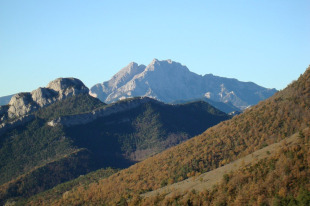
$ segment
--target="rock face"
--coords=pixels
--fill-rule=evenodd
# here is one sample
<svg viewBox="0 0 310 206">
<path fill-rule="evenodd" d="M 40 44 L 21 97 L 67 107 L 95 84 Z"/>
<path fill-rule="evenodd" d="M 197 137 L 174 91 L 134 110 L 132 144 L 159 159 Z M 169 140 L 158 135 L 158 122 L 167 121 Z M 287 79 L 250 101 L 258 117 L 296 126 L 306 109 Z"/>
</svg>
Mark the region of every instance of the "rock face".
<svg viewBox="0 0 310 206">
<path fill-rule="evenodd" d="M 81 80 L 74 78 L 59 78 L 51 82 L 47 85 L 47 88 L 52 90 L 58 92 L 58 99 L 63 99 L 63 98 L 71 96 L 76 95 L 83 93 L 88 93 L 89 91 L 89 89 L 85 86 Z"/>
<path fill-rule="evenodd" d="M 10 101 L 8 105 L 7 116 L 12 119 L 13 118 L 21 117 L 38 109 L 53 103 L 56 101 L 64 99 L 64 98 L 83 93 L 88 93 L 89 89 L 79 80 L 74 78 L 58 78 L 48 84 L 46 88 L 39 88 L 35 90 L 30 93 L 20 93 L 13 96 Z M 2 118 L 5 116 L 2 114 Z"/>
<path fill-rule="evenodd" d="M 97 84 L 90 89 L 90 94 L 97 97 L 102 101 L 109 103 L 130 97 L 141 96 L 146 96 L 154 98 L 167 103 L 179 100 L 183 100 L 203 98 L 207 98 L 214 101 L 221 102 L 230 102 L 239 109 L 244 109 L 251 105 L 257 104 L 260 101 L 272 96 L 277 90 L 273 89 L 268 89 L 257 85 L 251 82 L 241 82 L 235 79 L 225 78 L 216 76 L 209 74 L 203 76 L 193 73 L 185 66 L 171 60 L 161 61 L 155 59 L 147 66 L 131 63 L 125 67 L 108 81 L 104 82 L 101 84 Z"/>
<path fill-rule="evenodd" d="M 112 77 L 110 81 L 105 82 L 102 84 L 98 84 L 93 87 L 90 93 L 93 96 L 98 98 L 102 100 L 107 98 L 109 93 L 110 94 L 114 92 L 114 91 L 128 83 L 130 80 L 134 78 L 134 76 L 143 72 L 146 67 L 147 66 L 142 65 L 138 65 L 137 63 L 132 62 L 127 66 L 120 70 L 117 74 Z"/>
</svg>

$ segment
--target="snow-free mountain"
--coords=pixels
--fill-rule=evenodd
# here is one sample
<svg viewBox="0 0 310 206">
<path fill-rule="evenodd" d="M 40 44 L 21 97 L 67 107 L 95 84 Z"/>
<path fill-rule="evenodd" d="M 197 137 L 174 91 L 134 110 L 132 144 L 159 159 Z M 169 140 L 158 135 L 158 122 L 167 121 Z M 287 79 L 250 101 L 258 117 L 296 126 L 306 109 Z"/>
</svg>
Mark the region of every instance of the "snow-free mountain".
<svg viewBox="0 0 310 206">
<path fill-rule="evenodd" d="M 0 120 L 3 121 L 9 119 L 18 118 L 37 110 L 42 107 L 47 106 L 59 100 L 66 99 L 64 98 L 82 93 L 86 94 L 90 91 L 83 83 L 83 82 L 78 79 L 74 78 L 59 78 L 53 81 L 52 81 L 45 87 L 41 87 L 31 92 L 25 92 L 16 94 L 11 97 L 8 105 L 0 106 Z"/>
<path fill-rule="evenodd" d="M 192 72 L 185 66 L 179 63 L 169 60 L 160 61 L 155 58 L 148 66 L 136 64 L 134 61 L 122 69 L 108 81 L 94 85 L 90 90 L 90 94 L 107 103 L 115 102 L 115 101 L 131 97 L 142 96 L 147 96 L 168 103 L 183 100 L 201 99 L 206 98 L 218 102 L 230 103 L 234 106 L 242 110 L 263 100 L 273 95 L 278 90 L 265 88 L 252 82 L 242 82 L 235 79 L 216 76 L 211 74 L 207 74 L 203 76 Z"/>
</svg>

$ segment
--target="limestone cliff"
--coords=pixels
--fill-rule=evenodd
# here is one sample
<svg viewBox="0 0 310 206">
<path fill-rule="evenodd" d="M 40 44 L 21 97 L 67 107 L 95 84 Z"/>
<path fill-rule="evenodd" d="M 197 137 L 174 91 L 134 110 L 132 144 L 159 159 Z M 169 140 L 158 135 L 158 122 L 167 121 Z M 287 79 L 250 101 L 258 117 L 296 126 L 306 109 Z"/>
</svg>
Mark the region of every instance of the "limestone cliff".
<svg viewBox="0 0 310 206">
<path fill-rule="evenodd" d="M 31 92 L 21 93 L 14 95 L 9 102 L 8 107 L 7 114 L 4 112 L 0 113 L 0 117 L 4 120 L 6 116 L 10 119 L 17 118 L 25 115 L 37 110 L 42 107 L 44 107 L 53 103 L 56 101 L 64 99 L 71 96 L 89 92 L 89 89 L 84 85 L 82 81 L 74 78 L 58 78 L 48 84 L 46 88 L 39 88 Z"/>
</svg>

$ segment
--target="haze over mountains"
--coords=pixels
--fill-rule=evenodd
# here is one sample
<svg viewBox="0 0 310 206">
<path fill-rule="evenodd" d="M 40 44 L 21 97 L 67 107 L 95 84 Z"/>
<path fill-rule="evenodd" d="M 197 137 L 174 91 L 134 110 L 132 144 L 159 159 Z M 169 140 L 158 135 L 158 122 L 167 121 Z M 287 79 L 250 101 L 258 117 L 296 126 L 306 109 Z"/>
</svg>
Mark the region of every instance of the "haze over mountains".
<svg viewBox="0 0 310 206">
<path fill-rule="evenodd" d="M 207 74 L 203 76 L 193 73 L 185 66 L 171 60 L 161 61 L 154 59 L 148 66 L 142 65 L 132 62 L 121 70 L 108 81 L 98 84 L 90 88 L 90 94 L 97 97 L 102 101 L 108 103 L 123 99 L 130 97 L 141 96 L 146 96 L 154 98 L 167 103 L 183 100 L 189 100 L 205 98 L 218 102 L 229 103 L 242 110 L 263 100 L 273 95 L 278 90 L 272 89 L 268 89 L 257 85 L 251 82 L 243 82 L 233 79 L 215 76 L 211 74 Z"/>
</svg>

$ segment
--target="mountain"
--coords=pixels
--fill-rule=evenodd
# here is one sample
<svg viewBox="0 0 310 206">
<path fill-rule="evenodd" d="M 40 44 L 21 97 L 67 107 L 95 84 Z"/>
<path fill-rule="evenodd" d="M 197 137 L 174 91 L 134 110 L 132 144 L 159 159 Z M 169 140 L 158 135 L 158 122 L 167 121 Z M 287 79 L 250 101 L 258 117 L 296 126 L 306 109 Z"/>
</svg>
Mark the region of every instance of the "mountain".
<svg viewBox="0 0 310 206">
<path fill-rule="evenodd" d="M 232 79 L 220 77 L 209 74 L 203 76 L 193 73 L 185 66 L 171 60 L 161 61 L 154 59 L 148 66 L 140 65 L 133 62 L 125 67 L 108 81 L 93 86 L 90 90 L 90 95 L 97 97 L 104 102 L 109 103 L 130 97 L 141 96 L 147 96 L 167 103 L 180 100 L 185 100 L 207 98 L 213 101 L 226 103 L 230 102 L 236 107 L 242 110 L 263 100 L 273 95 L 278 90 L 272 89 L 267 89 L 250 82 L 241 82 L 235 79 Z"/>
<path fill-rule="evenodd" d="M 147 97 L 132 98 L 106 105 L 88 94 L 88 89 L 76 79 L 65 79 L 53 80 L 46 88 L 40 88 L 34 91 L 44 91 L 41 99 L 34 92 L 18 94 L 11 101 L 7 107 L 19 108 L 23 111 L 25 107 L 30 109 L 23 112 L 16 112 L 3 123 L 0 128 L 0 193 L 1 205 L 7 198 L 22 197 L 28 197 L 51 188 L 59 184 L 96 170 L 107 167 L 124 168 L 182 142 L 231 117 L 225 113 L 220 111 L 203 101 L 177 105 L 168 105 Z M 23 105 L 18 107 L 14 105 Z M 18 104 L 14 102 L 22 102 Z"/>
<path fill-rule="evenodd" d="M 13 97 L 11 96 L 15 96 L 13 95 L 10 95 L 6 96 L 0 97 L 0 106 L 5 105 L 7 105 L 11 99 Z"/>
<path fill-rule="evenodd" d="M 13 96 L 12 97 L 7 105 L 3 106 L 0 106 L 0 117 L 1 121 L 9 120 L 20 117 L 33 112 L 41 108 L 49 105 L 57 101 L 62 100 L 66 98 L 74 95 L 83 94 L 87 94 L 89 90 L 80 80 L 73 78 L 58 78 L 48 84 L 46 88 L 39 88 L 35 90 L 30 93 L 29 92 L 19 93 Z"/>
<path fill-rule="evenodd" d="M 191 102 L 200 101 L 204 101 L 208 103 L 221 111 L 222 111 L 228 114 L 230 113 L 234 113 L 239 114 L 242 112 L 241 110 L 233 105 L 229 102 L 223 103 L 225 102 L 219 102 L 213 101 L 210 99 L 203 97 L 204 98 L 197 99 L 183 100 L 179 100 L 171 102 L 169 103 L 172 104 L 182 104 Z"/>
<path fill-rule="evenodd" d="M 310 66 L 301 77 L 286 88 L 268 99 L 248 109 L 241 114 L 208 129 L 203 133 L 183 143 L 162 152 L 117 173 L 101 180 L 86 187 L 81 185 L 61 196 L 50 196 L 51 198 L 40 196 L 28 203 L 32 205 L 44 204 L 61 205 L 124 205 L 128 204 L 135 205 L 142 203 L 140 194 L 160 188 L 191 177 L 197 177 L 203 173 L 208 172 L 246 156 L 262 148 L 287 138 L 296 133 L 306 140 L 286 149 L 284 140 L 281 154 L 273 159 L 267 159 L 265 163 L 261 162 L 255 167 L 248 168 L 242 176 L 228 176 L 228 183 L 230 177 L 235 181 L 231 182 L 232 190 L 228 188 L 220 191 L 227 192 L 232 198 L 237 193 L 239 205 L 255 204 L 262 200 L 270 204 L 281 199 L 292 196 L 292 201 L 299 201 L 297 195 L 306 198 L 310 198 L 309 179 L 309 153 L 308 146 L 309 134 L 303 134 L 310 125 Z M 249 184 L 243 189 L 241 185 L 246 185 L 251 176 L 255 179 L 251 183 L 266 186 L 265 191 L 253 190 L 260 187 Z M 247 194 L 252 191 L 260 196 L 247 196 L 255 199 L 248 199 L 238 191 L 243 191 Z M 208 198 L 212 191 L 207 191 L 200 196 Z M 277 187 L 277 177 L 282 178 L 280 184 L 281 188 Z M 191 198 L 187 205 L 193 205 Z M 269 173 L 277 176 L 264 176 Z M 157 204 L 156 199 L 151 204 Z M 194 187 L 191 193 L 195 193 Z M 211 205 L 216 203 L 210 201 Z M 224 202 L 221 206 L 228 204 Z M 190 196 L 183 196 L 189 199 Z M 279 157 L 283 158 L 278 161 Z M 272 172 L 275 168 L 276 172 Z"/>
</svg>

